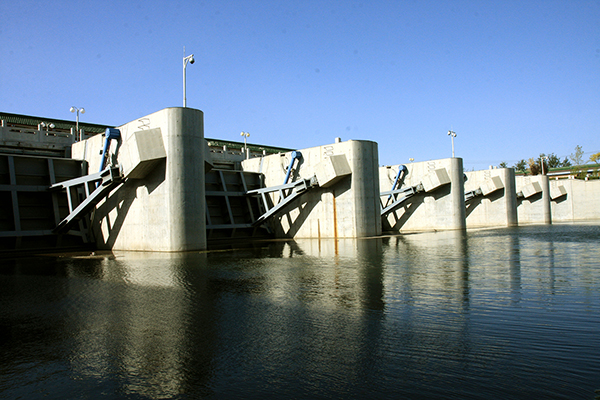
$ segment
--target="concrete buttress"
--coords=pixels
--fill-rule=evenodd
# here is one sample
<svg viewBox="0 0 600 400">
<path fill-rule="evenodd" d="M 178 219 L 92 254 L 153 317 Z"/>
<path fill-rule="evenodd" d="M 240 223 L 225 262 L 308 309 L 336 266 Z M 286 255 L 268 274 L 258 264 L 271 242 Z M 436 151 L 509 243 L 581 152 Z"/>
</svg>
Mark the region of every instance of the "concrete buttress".
<svg viewBox="0 0 600 400">
<path fill-rule="evenodd" d="M 185 251 L 206 249 L 205 185 L 204 168 L 205 145 L 202 111 L 189 108 L 176 107 L 164 109 L 118 127 L 122 140 L 118 146 L 111 147 L 109 162 L 123 166 L 126 182 L 107 197 L 105 201 L 99 203 L 91 221 L 99 248 L 119 250 L 166 251 Z M 99 166 L 98 148 L 103 144 L 101 134 L 73 145 L 73 157 L 85 159 L 89 164 L 89 169 L 94 172 Z"/>
</svg>

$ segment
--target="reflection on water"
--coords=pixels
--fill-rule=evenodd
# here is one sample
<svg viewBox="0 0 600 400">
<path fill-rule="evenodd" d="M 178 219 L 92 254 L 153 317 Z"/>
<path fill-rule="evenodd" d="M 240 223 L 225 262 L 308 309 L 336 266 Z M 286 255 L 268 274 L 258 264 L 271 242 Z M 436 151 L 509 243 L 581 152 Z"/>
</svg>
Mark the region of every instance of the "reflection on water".
<svg viewBox="0 0 600 400">
<path fill-rule="evenodd" d="M 0 269 L 0 398 L 266 398 L 482 398 L 594 398 L 594 389 L 600 389 L 600 227 L 596 225 L 552 225 L 463 232 L 438 232 L 360 240 L 308 240 L 263 242 L 244 249 L 203 253 L 168 254 L 156 253 L 119 253 L 81 257 L 44 257 L 3 260 Z"/>
</svg>

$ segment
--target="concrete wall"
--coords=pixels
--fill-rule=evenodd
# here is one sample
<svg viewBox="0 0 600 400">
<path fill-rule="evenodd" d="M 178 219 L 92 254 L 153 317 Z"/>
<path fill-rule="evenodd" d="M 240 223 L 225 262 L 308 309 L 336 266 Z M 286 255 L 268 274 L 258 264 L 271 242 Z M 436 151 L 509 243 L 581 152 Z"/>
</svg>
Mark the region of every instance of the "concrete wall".
<svg viewBox="0 0 600 400">
<path fill-rule="evenodd" d="M 384 230 L 401 231 L 455 230 L 466 229 L 465 212 L 463 167 L 461 158 L 450 158 L 430 161 L 405 164 L 408 169 L 408 173 L 402 187 L 415 186 L 424 181 L 436 171 L 442 169 L 446 171 L 451 182 L 429 192 L 419 193 L 414 196 L 402 207 L 388 215 L 383 222 Z M 392 166 L 379 168 L 379 184 L 382 192 L 391 190 L 400 165 Z"/>
<path fill-rule="evenodd" d="M 374 236 L 381 234 L 381 221 L 379 213 L 379 184 L 377 180 L 378 156 L 377 144 L 369 141 L 355 141 L 354 140 L 300 150 L 303 157 L 289 182 L 300 178 L 308 179 L 315 175 L 331 156 L 344 155 L 351 170 L 351 175 L 343 178 L 327 187 L 315 188 L 306 193 L 284 213 L 273 218 L 272 226 L 277 237 L 312 238 L 346 238 Z M 266 187 L 274 187 L 284 183 L 287 168 L 290 163 L 291 152 L 244 160 L 241 167 L 246 171 L 264 173 Z M 273 203 L 277 203 L 278 197 L 272 196 Z"/>
<path fill-rule="evenodd" d="M 547 176 L 538 175 L 534 176 L 517 176 L 515 179 L 516 193 L 521 193 L 523 197 L 517 196 L 517 211 L 519 224 L 549 224 L 552 222 L 551 207 L 551 202 L 549 190 L 549 182 Z"/>
<path fill-rule="evenodd" d="M 182 251 L 206 249 L 206 239 L 204 163 L 205 147 L 202 111 L 188 108 L 167 108 L 118 127 L 122 137 L 118 144 L 112 143 L 109 157 L 112 163 L 125 166 L 126 183 L 110 194 L 108 198 L 97 206 L 92 223 L 98 247 L 105 249 L 156 251 Z M 99 171 L 101 158 L 100 153 L 104 145 L 104 135 L 98 135 L 87 140 L 74 144 L 72 151 L 73 158 L 88 160 L 90 173 Z M 166 157 L 161 158 L 161 151 Z"/>
<path fill-rule="evenodd" d="M 466 220 L 467 228 L 485 227 L 515 226 L 518 224 L 517 213 L 517 202 L 515 188 L 515 176 L 514 169 L 510 168 L 501 168 L 478 171 L 465 172 L 467 179 L 465 183 L 465 193 L 479 189 L 483 193 L 466 203 Z"/>
<path fill-rule="evenodd" d="M 60 131 L 46 130 L 40 127 L 37 129 L 31 129 L 22 127 L 4 126 L 4 120 L 0 128 L 0 146 L 3 152 L 21 154 L 67 157 L 70 155 L 70 147 L 74 140 L 74 134 Z"/>
<path fill-rule="evenodd" d="M 591 180 L 587 181 L 575 179 L 570 179 L 552 180 L 549 182 L 551 197 L 554 197 L 551 202 L 552 214 L 552 220 L 558 222 L 594 220 L 600 219 L 600 209 L 599 205 L 600 193 L 600 180 Z M 564 192 L 566 194 L 560 195 Z"/>
</svg>

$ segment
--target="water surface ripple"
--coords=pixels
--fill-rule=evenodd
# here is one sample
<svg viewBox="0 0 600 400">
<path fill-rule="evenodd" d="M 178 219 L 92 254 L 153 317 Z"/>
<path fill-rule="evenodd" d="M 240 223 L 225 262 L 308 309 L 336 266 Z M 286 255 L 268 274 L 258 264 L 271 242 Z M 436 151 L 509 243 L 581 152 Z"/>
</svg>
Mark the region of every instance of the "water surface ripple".
<svg viewBox="0 0 600 400">
<path fill-rule="evenodd" d="M 264 242 L 236 250 L 178 254 L 116 252 L 87 257 L 69 255 L 3 259 L 0 265 L 0 399 L 120 398 L 135 399 L 257 398 L 324 399 L 374 398 L 387 399 L 593 399 L 600 386 L 600 225 L 590 224 L 557 224 L 476 231 L 427 233 L 358 240 L 305 240 Z"/>
</svg>

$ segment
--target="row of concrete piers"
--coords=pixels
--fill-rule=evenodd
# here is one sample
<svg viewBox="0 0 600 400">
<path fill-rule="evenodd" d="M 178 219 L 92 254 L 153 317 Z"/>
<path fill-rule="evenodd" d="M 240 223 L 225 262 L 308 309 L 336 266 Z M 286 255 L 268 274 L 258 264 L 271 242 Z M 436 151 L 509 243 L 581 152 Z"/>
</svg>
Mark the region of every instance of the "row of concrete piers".
<svg viewBox="0 0 600 400">
<path fill-rule="evenodd" d="M 149 251 L 189 251 L 206 249 L 210 240 L 250 238 L 256 237 L 337 239 L 342 238 L 364 238 L 393 233 L 515 226 L 522 224 L 600 219 L 595 203 L 600 190 L 599 181 L 549 180 L 547 176 L 519 176 L 510 168 L 465 172 L 460 157 L 379 167 L 377 142 L 357 140 L 340 141 L 311 148 L 251 156 L 247 150 L 240 154 L 211 149 L 204 138 L 203 113 L 199 110 L 184 108 L 167 108 L 110 130 L 110 134 L 94 136 L 73 144 L 70 149 L 71 159 L 88 172 L 82 177 L 72 177 L 61 182 L 54 177 L 51 184 L 56 214 L 52 220 L 58 225 L 51 231 L 46 227 L 43 234 L 65 235 L 75 232 L 104 249 Z M 9 217 L 0 221 L 4 225 L 2 237 L 18 237 L 28 234 L 21 227 L 19 197 L 19 171 L 15 170 L 13 156 L 7 156 L 6 175 L 0 164 L 0 180 L 5 174 L 8 180 L 0 188 L 0 197 L 13 212 L 14 228 Z M 68 201 L 56 200 L 62 190 Z"/>
</svg>

